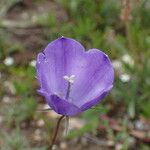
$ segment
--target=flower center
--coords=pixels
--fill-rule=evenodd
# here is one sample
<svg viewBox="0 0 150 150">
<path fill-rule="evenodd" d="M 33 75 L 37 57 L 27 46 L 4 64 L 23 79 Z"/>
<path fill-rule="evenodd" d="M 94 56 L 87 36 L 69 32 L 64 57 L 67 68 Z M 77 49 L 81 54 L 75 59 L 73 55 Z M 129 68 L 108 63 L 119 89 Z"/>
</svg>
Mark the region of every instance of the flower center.
<svg viewBox="0 0 150 150">
<path fill-rule="evenodd" d="M 69 97 L 70 92 L 71 88 L 71 85 L 74 83 L 75 79 L 75 75 L 67 76 L 66 74 L 63 78 L 68 82 L 67 90 L 65 98 L 67 100 Z"/>
</svg>

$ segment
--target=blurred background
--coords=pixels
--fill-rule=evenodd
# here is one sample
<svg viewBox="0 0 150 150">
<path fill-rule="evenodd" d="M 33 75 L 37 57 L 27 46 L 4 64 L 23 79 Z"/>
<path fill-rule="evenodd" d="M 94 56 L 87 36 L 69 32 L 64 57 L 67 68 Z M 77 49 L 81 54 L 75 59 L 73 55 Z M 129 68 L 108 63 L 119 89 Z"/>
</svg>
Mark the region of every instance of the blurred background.
<svg viewBox="0 0 150 150">
<path fill-rule="evenodd" d="M 65 119 L 62 123 L 58 138 L 54 148 L 64 150 L 149 150 L 150 148 L 150 0 L 55 0 L 0 0 L 0 150 L 46 150 L 51 140 L 52 134 L 59 116 L 53 111 L 42 112 L 37 110 L 47 108 L 43 97 L 39 96 L 36 91 L 39 86 L 37 82 L 35 67 L 37 54 L 51 41 L 63 35 L 64 36 L 76 39 L 84 45 L 86 49 L 93 48 L 98 48 L 105 52 L 111 58 L 115 71 L 115 80 L 114 87 L 110 94 L 97 106 L 77 116 L 70 118 L 69 132 L 67 136 L 63 136 L 63 130 L 65 126 Z"/>
</svg>

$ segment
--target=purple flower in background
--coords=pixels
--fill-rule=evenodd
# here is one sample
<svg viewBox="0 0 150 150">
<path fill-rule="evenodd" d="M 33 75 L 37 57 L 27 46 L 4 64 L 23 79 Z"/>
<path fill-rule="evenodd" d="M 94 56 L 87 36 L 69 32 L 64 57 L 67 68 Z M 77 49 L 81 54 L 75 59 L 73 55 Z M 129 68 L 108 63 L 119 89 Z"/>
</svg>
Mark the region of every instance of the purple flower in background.
<svg viewBox="0 0 150 150">
<path fill-rule="evenodd" d="M 38 79 L 41 86 L 40 90 L 37 91 L 45 97 L 48 104 L 53 110 L 59 114 L 67 116 L 71 116 L 84 111 L 90 108 L 95 105 L 102 100 L 113 87 L 114 73 L 112 65 L 107 55 L 101 51 L 97 49 L 91 49 L 86 52 L 83 46 L 78 42 L 74 40 L 69 38 L 62 37 L 50 43 L 45 49 L 43 53 L 38 54 L 37 62 L 36 66 Z"/>
</svg>

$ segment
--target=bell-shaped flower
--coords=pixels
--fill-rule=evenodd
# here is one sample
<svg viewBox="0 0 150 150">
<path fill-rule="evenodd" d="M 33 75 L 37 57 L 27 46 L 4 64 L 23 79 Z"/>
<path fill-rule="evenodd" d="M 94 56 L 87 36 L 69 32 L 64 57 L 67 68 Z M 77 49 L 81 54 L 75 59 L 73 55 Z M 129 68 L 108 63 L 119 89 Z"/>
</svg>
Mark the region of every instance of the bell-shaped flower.
<svg viewBox="0 0 150 150">
<path fill-rule="evenodd" d="M 36 68 L 37 72 L 37 76 L 41 87 L 38 92 L 45 97 L 46 101 L 51 108 L 52 109 L 59 114 L 69 116 L 75 115 L 89 109 L 99 103 L 107 94 L 111 90 L 113 86 L 114 75 L 114 71 L 111 63 L 107 55 L 103 52 L 97 49 L 92 49 L 85 51 L 84 47 L 78 42 L 74 40 L 69 38 L 62 37 L 58 39 L 48 44 L 48 45 L 43 52 L 38 54 Z"/>
</svg>

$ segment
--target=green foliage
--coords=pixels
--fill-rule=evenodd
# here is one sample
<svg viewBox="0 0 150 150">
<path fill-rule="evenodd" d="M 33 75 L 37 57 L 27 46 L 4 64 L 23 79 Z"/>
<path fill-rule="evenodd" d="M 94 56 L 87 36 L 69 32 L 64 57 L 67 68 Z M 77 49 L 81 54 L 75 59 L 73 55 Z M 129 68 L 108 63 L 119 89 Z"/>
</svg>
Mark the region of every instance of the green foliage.
<svg viewBox="0 0 150 150">
<path fill-rule="evenodd" d="M 110 0 L 109 3 L 107 1 L 103 1 L 101 5 L 100 4 L 100 8 L 101 22 L 99 22 L 105 26 L 107 23 L 108 27 L 110 25 L 114 25 L 118 22 L 116 21 L 119 21 L 120 5 L 119 5 L 120 3 L 115 0 Z"/>
<path fill-rule="evenodd" d="M 18 94 L 22 97 L 32 95 L 33 93 L 33 85 L 32 87 L 31 83 L 34 84 L 33 82 L 35 79 L 35 68 L 31 67 L 11 67 L 13 68 L 9 68 L 9 72 L 11 73 L 14 78 L 13 80 L 14 84 L 17 94 Z M 22 82 L 23 81 L 25 82 Z"/>
<path fill-rule="evenodd" d="M 28 147 L 28 143 L 27 140 L 24 136 L 23 137 L 19 128 L 18 128 L 15 130 L 10 134 L 3 132 L 0 133 L 0 137 L 3 138 L 4 142 L 5 141 L 4 145 L 1 150 L 24 150 Z"/>
<path fill-rule="evenodd" d="M 90 132 L 94 134 L 96 134 L 96 130 L 98 126 L 99 122 L 99 119 L 100 115 L 101 115 L 107 112 L 106 108 L 101 105 L 98 106 L 86 111 L 87 112 L 84 112 L 81 118 L 83 118 L 85 120 L 86 124 L 86 125 L 82 127 L 82 128 L 77 131 L 78 130 L 74 130 L 70 131 L 70 132 L 67 136 L 68 138 L 72 138 L 76 136 L 80 136 L 88 132 Z"/>
<path fill-rule="evenodd" d="M 130 137 L 128 132 L 127 131 L 128 121 L 129 120 L 125 119 L 122 121 L 123 129 L 121 132 L 118 132 L 115 138 L 115 142 L 118 143 L 118 142 L 123 143 L 122 150 L 128 150 L 129 148 L 129 143 Z"/>
<path fill-rule="evenodd" d="M 141 114 L 147 118 L 149 118 L 150 116 L 150 110 L 149 112 L 150 106 L 150 101 L 147 102 L 142 104 L 141 109 Z"/>
<path fill-rule="evenodd" d="M 17 125 L 23 122 L 24 121 L 28 121 L 32 119 L 33 119 L 37 104 L 35 99 L 32 97 L 28 98 L 25 98 L 21 100 L 20 101 L 20 102 L 14 104 L 10 107 L 8 106 L 4 106 L 6 107 L 1 108 L 0 113 L 4 115 L 5 117 L 5 121 L 9 126 L 13 124 L 16 125 Z"/>
<path fill-rule="evenodd" d="M 137 24 L 135 25 L 141 26 L 143 28 L 149 28 L 150 24 L 149 19 L 150 21 L 150 8 L 149 1 L 147 0 L 143 0 L 142 4 L 137 7 L 135 7 L 137 8 L 133 10 L 133 16 L 135 17 L 134 21 L 137 21 L 135 23 Z"/>
<path fill-rule="evenodd" d="M 27 139 L 22 133 L 19 127 L 18 127 L 14 130 L 12 130 L 14 131 L 10 133 L 4 132 L 5 131 L 0 132 L 0 140 L 3 141 L 2 148 L 0 144 L 0 146 L 1 150 L 46 150 L 46 147 L 35 148 L 31 148 L 29 145 L 29 143 Z"/>
<path fill-rule="evenodd" d="M 35 22 L 36 24 L 48 27 L 52 28 L 50 27 L 53 27 L 54 29 L 57 24 L 56 17 L 54 13 L 50 14 L 52 13 L 49 14 L 43 14 L 39 16 L 37 16 L 37 19 L 36 17 Z"/>
<path fill-rule="evenodd" d="M 78 21 L 74 29 L 75 38 L 79 38 L 80 39 L 82 37 L 88 38 L 87 32 L 88 33 L 89 33 L 93 31 L 94 31 L 95 27 L 96 27 L 96 23 L 91 20 L 87 18 L 83 19 L 82 18 L 78 19 Z"/>
<path fill-rule="evenodd" d="M 145 144 L 141 144 L 140 149 L 145 150 L 149 150 L 149 146 Z"/>
<path fill-rule="evenodd" d="M 14 42 L 11 37 L 10 34 L 7 33 L 7 32 L 0 30 L 0 59 L 4 58 L 4 57 L 8 56 L 13 53 L 16 52 L 18 52 L 22 50 L 23 46 L 24 45 L 22 45 L 18 42 L 16 41 Z"/>
</svg>

